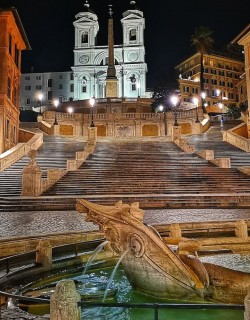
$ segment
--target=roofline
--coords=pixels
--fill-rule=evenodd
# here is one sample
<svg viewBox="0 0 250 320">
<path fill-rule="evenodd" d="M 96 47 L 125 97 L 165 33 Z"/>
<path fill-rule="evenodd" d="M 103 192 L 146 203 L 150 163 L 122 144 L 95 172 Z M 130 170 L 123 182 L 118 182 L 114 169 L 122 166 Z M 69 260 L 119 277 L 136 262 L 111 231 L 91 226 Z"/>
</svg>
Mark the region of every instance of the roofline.
<svg viewBox="0 0 250 320">
<path fill-rule="evenodd" d="M 7 8 L 0 8 L 0 12 L 12 12 L 13 15 L 15 19 L 15 21 L 18 27 L 22 37 L 26 45 L 26 50 L 31 50 L 31 47 L 26 34 L 22 23 L 20 17 L 16 8 L 14 7 L 11 7 Z"/>
<path fill-rule="evenodd" d="M 234 39 L 229 43 L 233 44 L 238 43 L 239 40 L 247 34 L 250 30 L 250 24 L 248 24 Z"/>
</svg>

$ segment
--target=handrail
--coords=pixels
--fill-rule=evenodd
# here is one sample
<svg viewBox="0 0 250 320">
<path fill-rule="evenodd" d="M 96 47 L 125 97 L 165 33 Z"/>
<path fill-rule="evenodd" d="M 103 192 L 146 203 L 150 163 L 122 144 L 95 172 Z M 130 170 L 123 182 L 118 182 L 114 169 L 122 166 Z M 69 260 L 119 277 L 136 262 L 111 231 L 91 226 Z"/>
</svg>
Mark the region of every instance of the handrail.
<svg viewBox="0 0 250 320">
<path fill-rule="evenodd" d="M 94 307 L 102 307 L 109 308 L 113 307 L 118 308 L 136 308 L 153 309 L 154 311 L 154 320 L 158 320 L 159 318 L 158 313 L 159 309 L 191 309 L 195 310 L 206 309 L 212 310 L 210 309 L 219 309 L 244 310 L 244 305 L 236 304 L 207 304 L 203 303 L 199 304 L 191 303 L 190 304 L 186 303 L 137 303 L 130 304 L 132 303 L 100 303 L 84 302 L 80 301 L 82 302 L 78 302 L 78 306 L 81 307 L 85 307 L 89 308 Z"/>
<path fill-rule="evenodd" d="M 96 243 L 97 245 L 105 239 L 101 238 L 100 239 L 96 239 L 87 241 L 78 242 L 64 245 L 56 246 L 52 248 L 52 252 L 58 250 L 56 249 L 60 249 L 70 247 L 68 248 L 73 247 L 72 253 L 73 251 L 76 257 L 77 256 L 79 252 L 78 250 L 78 246 L 83 245 L 92 244 Z M 11 260 L 14 260 L 22 257 L 29 256 L 33 254 L 35 255 L 37 251 L 38 250 L 34 250 L 32 251 L 19 254 L 13 255 L 6 257 L 0 259 L 0 268 L 2 264 L 5 264 L 6 270 L 6 274 L 8 274 L 9 273 L 11 268 L 10 265 Z M 54 254 L 54 259 L 56 255 L 57 254 Z M 33 263 L 35 263 L 35 258 L 34 261 Z"/>
<path fill-rule="evenodd" d="M 31 302 L 44 303 L 49 304 L 50 302 L 50 300 L 49 299 L 37 298 L 30 297 L 19 295 L 9 293 L 2 291 L 0 291 L 0 296 L 4 296 L 10 298 L 14 298 L 12 299 L 27 301 Z"/>
</svg>

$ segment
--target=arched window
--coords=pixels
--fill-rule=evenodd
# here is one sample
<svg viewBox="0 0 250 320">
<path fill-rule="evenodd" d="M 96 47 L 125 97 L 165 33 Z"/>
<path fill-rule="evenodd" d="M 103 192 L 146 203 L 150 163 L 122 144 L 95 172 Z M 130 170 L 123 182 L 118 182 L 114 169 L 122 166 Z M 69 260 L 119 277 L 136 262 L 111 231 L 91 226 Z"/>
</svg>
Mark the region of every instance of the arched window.
<svg viewBox="0 0 250 320">
<path fill-rule="evenodd" d="M 83 44 L 87 44 L 88 42 L 88 34 L 89 33 L 85 32 L 82 34 L 81 41 Z"/>
<path fill-rule="evenodd" d="M 135 41 L 136 39 L 136 29 L 131 29 L 129 32 L 129 41 Z"/>
<path fill-rule="evenodd" d="M 31 102 L 29 97 L 28 99 L 27 97 L 26 104 L 29 105 L 30 105 L 30 101 Z"/>
</svg>

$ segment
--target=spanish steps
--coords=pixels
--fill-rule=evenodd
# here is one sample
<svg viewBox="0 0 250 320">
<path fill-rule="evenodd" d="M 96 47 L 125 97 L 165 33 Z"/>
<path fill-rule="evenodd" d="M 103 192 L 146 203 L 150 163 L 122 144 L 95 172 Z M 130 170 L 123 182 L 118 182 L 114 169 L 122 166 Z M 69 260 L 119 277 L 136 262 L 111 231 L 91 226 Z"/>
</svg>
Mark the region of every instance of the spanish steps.
<svg viewBox="0 0 250 320">
<path fill-rule="evenodd" d="M 121 200 L 127 203 L 138 201 L 141 207 L 204 207 L 239 206 L 247 208 L 250 199 L 249 190 L 250 177 L 238 171 L 237 166 L 246 165 L 250 162 L 248 154 L 223 142 L 220 127 L 215 126 L 210 128 L 207 134 L 200 136 L 190 136 L 189 141 L 199 149 L 199 142 L 206 149 L 216 149 L 216 157 L 229 155 L 233 149 L 237 163 L 230 169 L 220 168 L 199 157 L 196 153 L 190 154 L 184 153 L 180 148 L 165 138 L 133 139 L 114 139 L 103 138 L 98 139 L 94 153 L 83 163 L 77 171 L 70 171 L 61 179 L 41 196 L 36 198 L 20 197 L 21 187 L 21 171 L 28 162 L 26 156 L 4 172 L 0 173 L 1 194 L 0 205 L 1 211 L 51 210 L 75 209 L 76 198 L 83 198 L 97 203 L 109 205 Z M 84 142 L 77 142 L 69 138 L 48 136 L 44 134 L 44 144 L 38 151 L 37 162 L 42 170 L 56 167 L 65 168 L 66 159 L 74 158 L 74 152 L 84 150 Z"/>
</svg>

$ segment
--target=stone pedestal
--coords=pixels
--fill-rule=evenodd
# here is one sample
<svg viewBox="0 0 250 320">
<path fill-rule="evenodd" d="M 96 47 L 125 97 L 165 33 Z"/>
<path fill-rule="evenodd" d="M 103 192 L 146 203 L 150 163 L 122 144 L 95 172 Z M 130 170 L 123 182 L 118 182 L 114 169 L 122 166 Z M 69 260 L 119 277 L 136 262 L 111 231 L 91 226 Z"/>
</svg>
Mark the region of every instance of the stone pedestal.
<svg viewBox="0 0 250 320">
<path fill-rule="evenodd" d="M 236 236 L 240 238 L 244 241 L 246 241 L 248 238 L 248 230 L 246 222 L 243 220 L 239 220 L 238 222 L 237 220 L 235 232 Z"/>
<path fill-rule="evenodd" d="M 76 290 L 75 284 L 73 280 L 63 280 L 57 283 L 55 293 L 51 296 L 50 311 L 50 320 L 80 320 L 81 308 L 76 304 L 81 301 L 81 296 Z"/>
<path fill-rule="evenodd" d="M 179 138 L 180 138 L 181 134 L 181 126 L 177 125 L 179 126 L 174 126 L 173 124 L 171 134 L 171 140 L 174 141 Z"/>
<path fill-rule="evenodd" d="M 89 127 L 88 130 L 88 140 L 97 140 L 97 127 Z"/>
<path fill-rule="evenodd" d="M 35 158 L 37 153 L 35 150 L 31 150 L 28 154 L 31 159 L 30 160 L 29 164 L 23 169 L 22 174 L 22 191 L 21 195 L 24 196 L 38 196 L 40 195 L 42 191 L 41 180 L 42 172 L 40 168 L 37 164 Z"/>
<path fill-rule="evenodd" d="M 58 125 L 53 125 L 53 135 L 59 135 L 60 133 L 60 126 Z"/>
<path fill-rule="evenodd" d="M 37 264 L 41 264 L 44 267 L 51 267 L 52 263 L 52 247 L 49 241 L 47 240 L 41 240 L 40 239 L 39 244 L 36 249 L 37 250 L 36 255 L 36 262 Z"/>
</svg>

